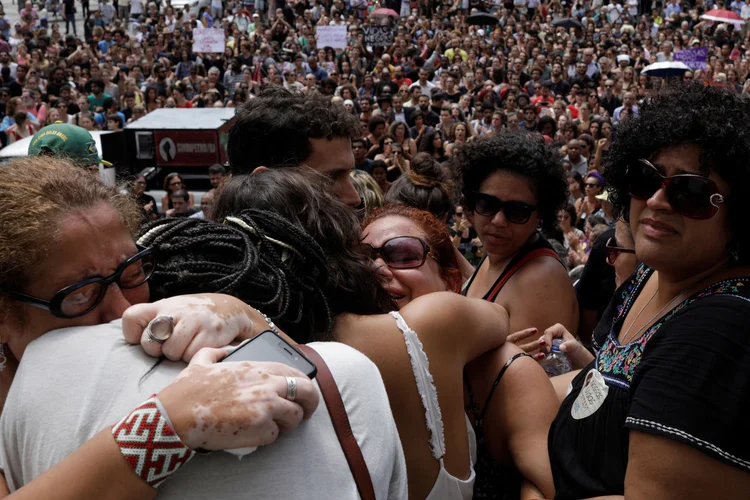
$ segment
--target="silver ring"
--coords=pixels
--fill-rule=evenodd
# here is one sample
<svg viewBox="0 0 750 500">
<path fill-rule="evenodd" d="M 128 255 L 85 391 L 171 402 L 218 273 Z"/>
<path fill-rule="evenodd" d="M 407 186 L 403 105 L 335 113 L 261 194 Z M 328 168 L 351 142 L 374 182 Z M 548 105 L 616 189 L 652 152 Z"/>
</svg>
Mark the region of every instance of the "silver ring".
<svg viewBox="0 0 750 500">
<path fill-rule="evenodd" d="M 170 338 L 174 329 L 174 319 L 170 316 L 158 316 L 149 322 L 145 330 L 149 342 L 162 343 Z"/>
<path fill-rule="evenodd" d="M 297 383 L 295 377 L 285 377 L 287 382 L 287 390 L 286 399 L 290 401 L 294 401 L 296 397 L 297 393 Z"/>
</svg>

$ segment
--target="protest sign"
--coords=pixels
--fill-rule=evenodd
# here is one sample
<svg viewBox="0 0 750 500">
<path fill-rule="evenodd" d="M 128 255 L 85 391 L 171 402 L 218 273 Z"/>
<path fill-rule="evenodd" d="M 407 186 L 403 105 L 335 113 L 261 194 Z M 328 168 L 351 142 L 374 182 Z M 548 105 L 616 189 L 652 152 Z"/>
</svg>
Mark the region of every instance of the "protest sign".
<svg viewBox="0 0 750 500">
<path fill-rule="evenodd" d="M 682 62 L 687 66 L 693 70 L 703 70 L 707 68 L 706 60 L 707 58 L 707 47 L 699 47 L 697 48 L 692 48 L 679 51 L 674 54 L 674 61 Z"/>
<path fill-rule="evenodd" d="M 347 47 L 347 26 L 344 25 L 340 26 L 333 25 L 335 26 L 316 26 L 317 44 L 317 48 L 329 47 L 336 49 L 342 49 Z"/>
<path fill-rule="evenodd" d="M 365 44 L 373 47 L 382 46 L 390 46 L 393 42 L 393 33 L 390 27 L 384 26 L 363 26 L 363 30 L 365 37 Z"/>
<path fill-rule="evenodd" d="M 218 29 L 211 28 L 207 29 L 193 29 L 193 44 L 192 51 L 195 53 L 223 53 L 225 46 L 225 35 L 223 29 Z"/>
</svg>

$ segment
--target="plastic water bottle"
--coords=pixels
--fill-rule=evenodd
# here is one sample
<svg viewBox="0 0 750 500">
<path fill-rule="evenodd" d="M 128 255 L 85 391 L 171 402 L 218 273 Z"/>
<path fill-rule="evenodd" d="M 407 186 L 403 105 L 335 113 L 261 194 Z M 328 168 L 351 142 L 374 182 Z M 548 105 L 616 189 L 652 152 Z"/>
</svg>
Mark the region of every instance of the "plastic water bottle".
<svg viewBox="0 0 750 500">
<path fill-rule="evenodd" d="M 553 340 L 553 341 L 550 353 L 545 358 L 541 364 L 545 371 L 549 377 L 557 376 L 571 371 L 571 366 L 566 354 L 560 351 L 560 346 L 563 341 L 559 337 Z"/>
</svg>

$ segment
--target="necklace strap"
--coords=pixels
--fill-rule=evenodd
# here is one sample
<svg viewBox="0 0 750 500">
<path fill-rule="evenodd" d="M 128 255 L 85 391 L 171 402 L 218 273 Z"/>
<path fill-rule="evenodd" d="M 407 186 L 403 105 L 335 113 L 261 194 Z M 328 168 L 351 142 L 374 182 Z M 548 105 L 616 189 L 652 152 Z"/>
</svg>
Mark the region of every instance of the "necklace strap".
<svg viewBox="0 0 750 500">
<path fill-rule="evenodd" d="M 622 341 L 619 343 L 622 345 L 626 344 L 636 338 L 642 331 L 651 326 L 654 321 L 661 317 L 662 313 L 678 299 L 682 297 L 685 292 L 694 286 L 694 284 L 685 287 L 674 297 L 668 302 L 654 315 L 643 326 L 638 329 L 632 337 L 628 340 L 628 333 L 640 316 L 643 311 L 651 302 L 655 297 L 659 290 L 658 285 L 656 290 L 649 300 L 641 309 L 636 317 L 633 321 L 623 337 Z"/>
</svg>

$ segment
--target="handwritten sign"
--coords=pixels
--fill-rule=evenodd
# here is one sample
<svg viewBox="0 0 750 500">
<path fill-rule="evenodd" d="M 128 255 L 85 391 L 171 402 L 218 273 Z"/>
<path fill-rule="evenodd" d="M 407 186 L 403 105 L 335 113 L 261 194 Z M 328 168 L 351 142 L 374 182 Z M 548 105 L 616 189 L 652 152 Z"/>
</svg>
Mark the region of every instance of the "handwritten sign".
<svg viewBox="0 0 750 500">
<path fill-rule="evenodd" d="M 365 26 L 362 28 L 364 32 L 366 45 L 374 47 L 381 46 L 390 46 L 393 42 L 393 33 L 390 27 L 384 26 Z"/>
<path fill-rule="evenodd" d="M 347 26 L 344 25 L 340 26 L 335 25 L 333 26 L 316 26 L 317 44 L 317 48 L 329 47 L 336 49 L 342 49 L 347 47 Z"/>
<path fill-rule="evenodd" d="M 223 53 L 225 46 L 225 34 L 223 29 L 216 29 L 211 28 L 207 29 L 193 29 L 193 45 L 192 49 L 194 53 Z"/>
<path fill-rule="evenodd" d="M 674 60 L 682 62 L 687 66 L 693 70 L 703 70 L 707 68 L 706 59 L 707 61 L 707 47 L 699 47 L 697 48 L 692 48 L 679 51 L 674 54 Z"/>
</svg>

